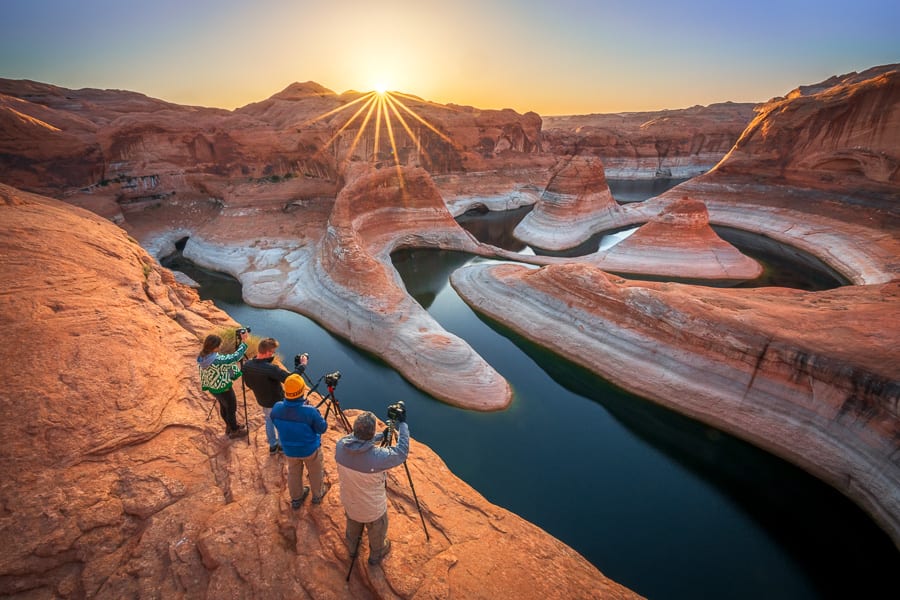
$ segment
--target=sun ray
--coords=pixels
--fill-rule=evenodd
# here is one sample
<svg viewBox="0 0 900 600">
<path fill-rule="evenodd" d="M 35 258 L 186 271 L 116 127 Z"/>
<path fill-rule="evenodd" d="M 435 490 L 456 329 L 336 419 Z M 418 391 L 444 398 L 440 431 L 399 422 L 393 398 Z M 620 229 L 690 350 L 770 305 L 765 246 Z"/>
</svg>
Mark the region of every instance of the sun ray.
<svg viewBox="0 0 900 600">
<path fill-rule="evenodd" d="M 395 117 L 415 147 L 417 165 L 423 159 L 433 167 L 435 163 L 426 149 L 422 135 L 432 133 L 455 149 L 460 149 L 453 140 L 402 100 L 403 98 L 429 106 L 457 112 L 458 108 L 439 105 L 405 93 L 384 91 L 378 89 L 361 95 L 352 101 L 305 121 L 300 127 L 306 126 L 347 110 L 356 105 L 362 103 L 345 122 L 335 131 L 314 156 L 319 157 L 329 148 L 333 148 L 334 159 L 339 162 L 351 161 L 363 137 L 367 135 L 363 161 L 377 163 L 381 162 L 382 130 L 386 132 L 401 188 L 406 189 L 402 171 L 401 150 L 397 143 L 403 135 L 395 126 Z M 355 126 L 359 127 L 347 149 L 340 151 L 342 133 Z M 403 112 L 416 121 L 416 126 Z"/>
<path fill-rule="evenodd" d="M 421 141 L 421 137 L 415 134 L 411 129 L 406 120 L 397 108 L 392 97 L 389 95 L 387 99 L 392 111 L 407 133 L 411 140 L 415 143 L 416 147 L 417 156 L 423 155 L 430 164 L 434 164 L 430 156 L 423 146 Z"/>
<path fill-rule="evenodd" d="M 374 144 L 372 158 L 376 163 L 379 159 L 379 146 L 382 116 L 382 109 L 384 102 L 384 95 L 377 95 L 376 119 L 375 124 Z"/>
<path fill-rule="evenodd" d="M 356 104 L 365 100 L 370 99 L 374 96 L 374 92 L 370 92 L 348 103 L 333 109 L 310 119 L 300 124 L 299 129 L 307 126 L 327 117 L 345 110 Z"/>
<path fill-rule="evenodd" d="M 352 159 L 353 153 L 360 139 L 365 132 L 366 126 L 371 118 L 372 113 L 376 106 L 375 98 L 373 95 L 373 101 L 366 104 L 369 108 L 363 121 L 353 141 L 350 146 L 345 160 L 348 161 Z"/>
<path fill-rule="evenodd" d="M 460 112 L 459 108 L 449 106 L 440 104 L 430 101 L 408 94 L 400 92 L 390 92 L 390 95 L 406 99 L 425 104 L 432 107 L 453 112 Z"/>
<path fill-rule="evenodd" d="M 368 102 L 359 108 L 331 137 L 314 156 L 314 158 L 322 154 L 330 146 L 331 146 L 341 133 L 352 124 L 361 113 L 375 101 L 375 95 L 368 95 Z"/>
<path fill-rule="evenodd" d="M 457 147 L 453 140 L 430 124 L 426 120 L 404 104 L 401 100 L 394 98 L 396 103 L 413 117 L 452 146 Z"/>
<path fill-rule="evenodd" d="M 402 171 L 399 153 L 397 147 L 392 125 L 389 116 L 387 103 L 383 96 L 382 109 L 384 113 L 385 122 L 397 172 L 398 179 L 400 184 L 401 191 L 405 190 L 405 182 Z"/>
</svg>

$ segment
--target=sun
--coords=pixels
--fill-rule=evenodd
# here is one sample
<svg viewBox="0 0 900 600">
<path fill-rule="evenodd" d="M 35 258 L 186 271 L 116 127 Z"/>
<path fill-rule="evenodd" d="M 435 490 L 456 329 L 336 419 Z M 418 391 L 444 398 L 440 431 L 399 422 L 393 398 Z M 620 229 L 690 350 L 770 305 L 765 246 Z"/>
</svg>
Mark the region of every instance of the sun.
<svg viewBox="0 0 900 600">
<path fill-rule="evenodd" d="M 387 84 L 383 83 L 383 82 L 375 83 L 374 90 L 378 95 L 382 96 L 387 92 L 388 88 Z"/>
</svg>

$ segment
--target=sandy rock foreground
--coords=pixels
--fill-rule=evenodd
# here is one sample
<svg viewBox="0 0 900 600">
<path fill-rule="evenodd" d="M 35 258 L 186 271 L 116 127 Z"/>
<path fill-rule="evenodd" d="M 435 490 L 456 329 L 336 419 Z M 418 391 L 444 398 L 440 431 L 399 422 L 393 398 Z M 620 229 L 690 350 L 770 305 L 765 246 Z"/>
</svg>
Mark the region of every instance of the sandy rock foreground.
<svg viewBox="0 0 900 600">
<path fill-rule="evenodd" d="M 216 326 L 231 324 L 228 317 L 178 283 L 123 231 L 99 217 L 59 202 L 0 185 L 0 278 L 0 322 L 7 348 L 0 401 L 3 459 L 0 463 L 0 595 L 27 598 L 122 598 L 126 597 L 255 598 L 632 598 L 638 596 L 606 578 L 578 554 L 533 525 L 491 504 L 451 473 L 433 451 L 414 441 L 408 463 L 432 538 L 427 542 L 402 468 L 389 475 L 392 553 L 379 568 L 359 560 L 347 584 L 348 553 L 342 540 L 343 518 L 332 452 L 326 451 L 326 469 L 334 487 L 319 507 L 308 502 L 296 513 L 289 507 L 281 458 L 268 454 L 259 410 L 252 410 L 250 439 L 228 440 L 215 417 L 206 421 L 211 398 L 200 390 L 194 359 L 200 337 Z M 331 451 L 339 432 L 330 429 L 323 442 Z"/>
</svg>

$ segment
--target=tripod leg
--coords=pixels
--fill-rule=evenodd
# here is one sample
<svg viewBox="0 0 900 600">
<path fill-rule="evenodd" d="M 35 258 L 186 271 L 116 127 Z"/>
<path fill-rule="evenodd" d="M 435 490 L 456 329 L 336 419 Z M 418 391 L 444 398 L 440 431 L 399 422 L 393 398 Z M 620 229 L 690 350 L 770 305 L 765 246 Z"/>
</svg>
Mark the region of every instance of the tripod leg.
<svg viewBox="0 0 900 600">
<path fill-rule="evenodd" d="M 348 419 L 342 410 L 338 409 L 338 413 L 341 421 L 347 433 L 352 433 L 352 427 Z"/>
<path fill-rule="evenodd" d="M 356 541 L 355 547 L 350 557 L 351 558 L 351 562 L 345 581 L 349 581 L 352 571 L 356 561 L 356 557 L 359 551 L 365 527 L 364 524 L 360 529 L 360 531 Z"/>
<path fill-rule="evenodd" d="M 420 517 L 426 537 L 426 540 L 430 541 L 430 537 L 428 532 L 424 518 L 417 496 L 411 476 L 411 474 L 406 461 L 403 463 L 410 485 L 416 506 L 419 513 Z"/>
</svg>

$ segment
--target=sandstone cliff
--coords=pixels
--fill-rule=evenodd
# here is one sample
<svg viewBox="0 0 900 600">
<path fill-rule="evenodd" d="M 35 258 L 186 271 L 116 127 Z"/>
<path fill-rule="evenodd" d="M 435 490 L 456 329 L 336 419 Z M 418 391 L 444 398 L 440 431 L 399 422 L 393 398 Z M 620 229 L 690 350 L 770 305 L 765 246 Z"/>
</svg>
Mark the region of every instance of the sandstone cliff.
<svg viewBox="0 0 900 600">
<path fill-rule="evenodd" d="M 726 102 L 705 107 L 697 106 L 686 109 L 645 112 L 544 117 L 543 145 L 547 150 L 556 154 L 591 156 L 601 159 L 605 166 L 607 178 L 643 179 L 658 177 L 686 178 L 708 171 L 728 152 L 753 116 L 754 104 Z"/>
<path fill-rule="evenodd" d="M 846 187 L 853 184 L 856 192 L 894 190 L 900 185 L 900 152 L 897 135 L 900 130 L 900 65 L 886 65 L 865 71 L 832 78 L 819 84 L 799 87 L 782 98 L 777 98 L 761 106 L 755 119 L 749 125 L 717 170 L 725 174 L 755 175 L 810 187 Z"/>
<path fill-rule="evenodd" d="M 229 324 L 229 318 L 180 284 L 120 229 L 99 218 L 59 202 L 0 185 L 0 274 L 2 281 L 0 325 L 14 354 L 3 362 L 4 389 L 0 401 L 4 457 L 0 482 L 2 546 L 0 550 L 0 596 L 30 598 L 214 597 L 219 598 L 459 598 L 636 597 L 606 578 L 580 556 L 539 529 L 490 504 L 454 476 L 428 448 L 414 441 L 408 463 L 432 538 L 427 542 L 404 474 L 389 475 L 393 551 L 380 568 L 360 562 L 347 584 L 348 554 L 342 540 L 343 514 L 335 487 L 321 504 L 292 511 L 286 496 L 283 461 L 267 452 L 259 410 L 252 410 L 250 442 L 226 439 L 217 420 L 205 420 L 211 400 L 200 391 L 194 361 L 200 337 L 215 325 Z M 331 452 L 326 452 L 326 470 L 338 486 Z M 331 450 L 338 432 L 330 431 L 323 441 Z"/>
</svg>

